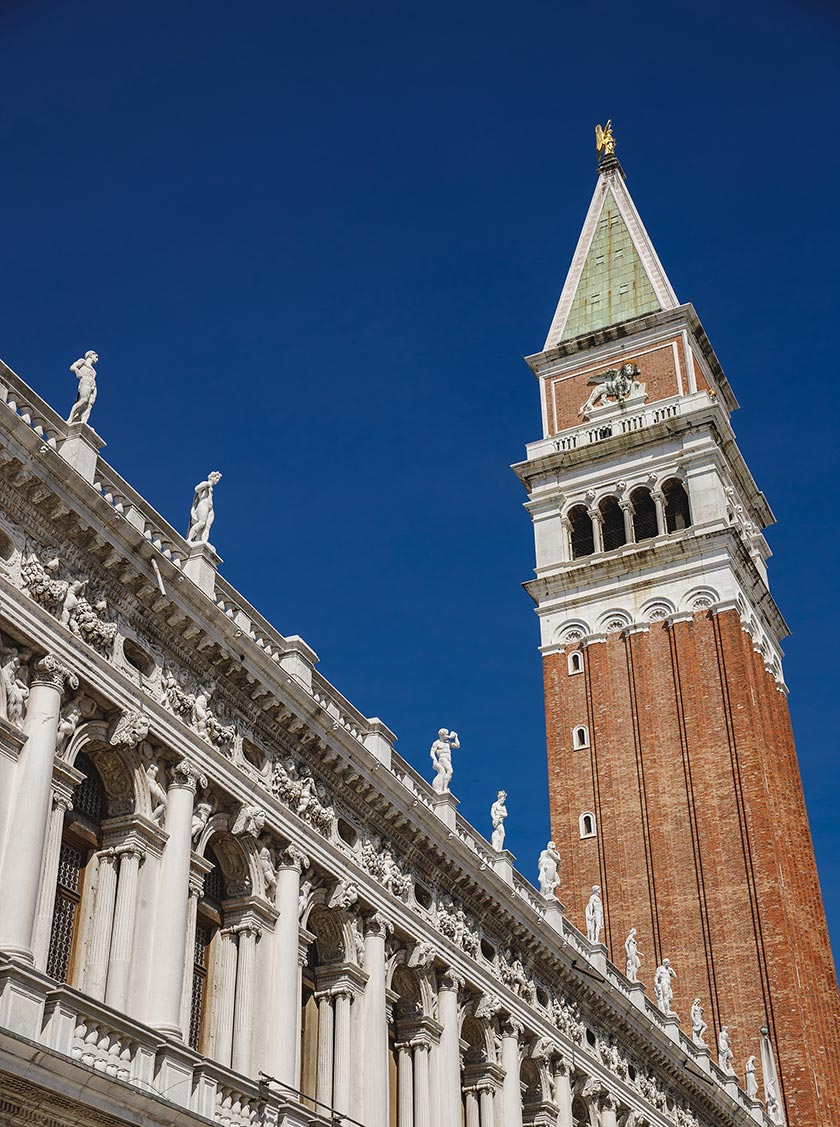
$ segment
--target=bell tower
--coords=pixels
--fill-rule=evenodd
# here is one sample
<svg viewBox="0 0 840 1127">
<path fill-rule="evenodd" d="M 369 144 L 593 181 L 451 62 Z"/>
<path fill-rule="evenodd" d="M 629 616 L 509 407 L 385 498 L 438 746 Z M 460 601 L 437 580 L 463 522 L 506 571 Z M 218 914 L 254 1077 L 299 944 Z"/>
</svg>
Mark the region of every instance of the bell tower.
<svg viewBox="0 0 840 1127">
<path fill-rule="evenodd" d="M 526 585 L 539 614 L 544 673 L 552 833 L 562 858 L 560 895 L 578 925 L 592 885 L 602 886 L 606 937 L 612 960 L 623 967 L 625 938 L 634 926 L 643 957 L 640 977 L 652 995 L 653 972 L 666 956 L 675 969 L 674 1004 L 689 1034 L 691 1001 L 701 998 L 714 1059 L 719 1030 L 727 1025 L 740 1075 L 747 1057 L 758 1054 L 762 1026 L 768 1028 L 778 1075 L 779 1121 L 802 1126 L 840 1121 L 840 1003 L 786 699 L 781 644 L 788 631 L 768 586 L 766 528 L 774 519 L 739 450 L 730 420 L 739 405 L 692 305 L 679 302 L 628 191 L 609 126 L 599 136 L 601 159 L 595 191 L 544 348 L 527 360 L 539 383 L 543 434 L 515 469 L 526 489 L 536 540 L 536 577 Z M 773 1099 L 772 1061 L 766 1062 L 758 1096 Z"/>
</svg>

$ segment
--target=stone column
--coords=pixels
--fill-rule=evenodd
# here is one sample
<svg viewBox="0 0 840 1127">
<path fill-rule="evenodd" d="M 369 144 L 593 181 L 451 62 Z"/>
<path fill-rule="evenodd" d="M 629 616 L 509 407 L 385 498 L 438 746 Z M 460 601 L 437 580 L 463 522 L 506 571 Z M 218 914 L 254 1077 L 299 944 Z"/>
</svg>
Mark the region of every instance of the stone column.
<svg viewBox="0 0 840 1127">
<path fill-rule="evenodd" d="M 608 1095 L 602 1098 L 600 1114 L 600 1127 L 617 1127 L 617 1108 L 616 1101 Z"/>
<path fill-rule="evenodd" d="M 109 957 L 114 921 L 118 859 L 115 848 L 108 848 L 97 853 L 96 895 L 91 932 L 90 945 L 85 963 L 84 990 L 90 996 L 101 1001 L 105 996 Z"/>
<path fill-rule="evenodd" d="M 555 1065 L 553 1077 L 553 1097 L 558 1110 L 557 1127 L 574 1127 L 572 1115 L 572 1106 L 573 1098 L 569 1065 L 563 1060 L 559 1060 Z"/>
<path fill-rule="evenodd" d="M 480 1127 L 479 1111 L 478 1092 L 476 1088 L 469 1088 L 464 1090 L 465 1114 L 465 1127 Z"/>
<path fill-rule="evenodd" d="M 191 874 L 189 885 L 189 895 L 185 944 L 184 972 L 181 1003 L 180 1022 L 185 1041 L 189 1040 L 189 1034 L 192 1006 L 193 972 L 195 957 L 195 946 L 198 904 L 203 892 L 204 874 L 199 874 L 198 878 Z"/>
<path fill-rule="evenodd" d="M 33 949 L 34 927 L 50 816 L 54 759 L 62 695 L 66 686 L 78 689 L 78 680 L 51 654 L 36 664 L 28 701 L 24 730 L 26 741 L 20 753 L 16 773 L 17 786 L 10 807 L 6 840 L 0 872 L 0 950 L 30 963 L 34 962 Z"/>
<path fill-rule="evenodd" d="M 623 515 L 626 543 L 632 544 L 635 540 L 633 521 L 633 509 L 632 502 L 628 499 L 619 500 L 619 505 Z"/>
<path fill-rule="evenodd" d="M 663 535 L 667 530 L 667 526 L 665 512 L 665 503 L 664 494 L 658 490 L 653 490 L 651 496 L 655 505 L 656 511 L 658 534 Z"/>
<path fill-rule="evenodd" d="M 414 1127 L 432 1127 L 430 1112 L 430 1100 L 431 1096 L 429 1078 L 430 1042 L 423 1036 L 413 1042 L 414 1050 L 413 1064 L 414 1068 Z"/>
<path fill-rule="evenodd" d="M 365 969 L 369 977 L 365 991 L 365 1010 L 366 1032 L 365 1059 L 366 1076 L 365 1089 L 365 1113 L 362 1119 L 367 1127 L 388 1127 L 389 1119 L 388 1046 L 388 1024 L 386 1008 L 385 961 L 385 938 L 392 926 L 378 913 L 365 920 Z"/>
<path fill-rule="evenodd" d="M 237 959 L 237 937 L 233 928 L 224 928 L 218 934 L 219 949 L 213 970 L 214 974 L 213 992 L 211 1000 L 212 1008 L 212 1029 L 211 1054 L 215 1060 L 227 1067 L 231 1066 Z"/>
<path fill-rule="evenodd" d="M 183 1036 L 180 1024 L 187 924 L 193 806 L 197 782 L 206 785 L 206 781 L 188 761 L 182 761 L 173 768 L 167 794 L 165 829 L 169 837 L 161 858 L 155 930 L 153 940 L 152 972 L 149 991 L 148 1023 L 163 1033 L 179 1038 Z"/>
<path fill-rule="evenodd" d="M 588 514 L 592 522 L 595 554 L 603 551 L 603 541 L 602 516 L 599 509 L 596 507 L 588 509 Z"/>
<path fill-rule="evenodd" d="M 300 1087 L 299 1064 L 299 1047 L 301 1028 L 301 965 L 299 959 L 299 904 L 301 872 L 309 866 L 309 861 L 305 854 L 294 845 L 290 845 L 277 853 L 277 884 L 275 905 L 279 912 L 272 938 L 273 977 L 272 986 L 272 1043 L 268 1071 L 279 1081 L 296 1089 Z"/>
<path fill-rule="evenodd" d="M 53 804 L 49 825 L 42 876 L 39 891 L 34 930 L 34 961 L 37 969 L 45 971 L 49 954 L 52 920 L 54 911 L 60 855 L 65 813 L 72 808 L 72 797 L 68 794 L 54 791 L 52 799 Z"/>
<path fill-rule="evenodd" d="M 237 926 L 238 938 L 238 951 L 233 1028 L 232 1063 L 233 1070 L 247 1076 L 250 1074 L 252 1030 L 254 1026 L 253 992 L 256 945 L 261 930 L 255 923 L 247 922 Z"/>
<path fill-rule="evenodd" d="M 458 1005 L 458 994 L 465 981 L 452 970 L 446 970 L 438 976 L 438 1017 L 442 1030 L 438 1049 L 441 1127 L 461 1127 L 460 1072 L 460 1039 Z"/>
<path fill-rule="evenodd" d="M 338 1113 L 345 1114 L 349 1113 L 351 1074 L 351 1009 L 353 994 L 349 987 L 338 987 L 334 992 L 335 1025 L 334 1048 L 334 1078 L 333 1105 Z"/>
<path fill-rule="evenodd" d="M 333 1103 L 334 1049 L 334 1015 L 332 994 L 328 991 L 324 991 L 316 995 L 318 1006 L 318 1029 L 316 1083 L 316 1099 L 321 1104 L 332 1107 Z M 323 1113 L 324 1108 L 318 1108 L 319 1113 Z"/>
<path fill-rule="evenodd" d="M 494 1090 L 492 1084 L 488 1083 L 481 1083 L 479 1087 L 480 1121 L 480 1127 L 495 1127 L 494 1100 Z"/>
<path fill-rule="evenodd" d="M 401 1042 L 396 1046 L 398 1057 L 397 1061 L 398 1081 L 398 1110 L 397 1127 L 413 1127 L 414 1101 L 414 1087 L 411 1043 L 407 1042 Z"/>
<path fill-rule="evenodd" d="M 133 944 L 139 869 L 144 852 L 141 846 L 132 843 L 117 847 L 116 851 L 120 858 L 118 879 L 105 998 L 106 1004 L 121 1012 L 125 1012 L 128 998 L 128 986 Z"/>
<path fill-rule="evenodd" d="M 504 1127 L 522 1127 L 522 1114 L 520 1074 L 519 1039 L 523 1031 L 521 1024 L 513 1019 L 508 1019 L 502 1027 L 501 1065 L 505 1073 L 502 1090 L 502 1102 Z"/>
</svg>

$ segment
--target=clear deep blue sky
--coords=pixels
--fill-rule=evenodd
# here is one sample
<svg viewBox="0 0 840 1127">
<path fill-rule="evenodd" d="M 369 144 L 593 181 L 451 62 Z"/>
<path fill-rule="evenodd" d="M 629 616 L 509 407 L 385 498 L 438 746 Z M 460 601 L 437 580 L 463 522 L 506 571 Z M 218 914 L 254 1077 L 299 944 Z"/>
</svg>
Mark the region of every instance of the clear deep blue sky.
<svg viewBox="0 0 840 1127">
<path fill-rule="evenodd" d="M 0 355 L 65 416 L 75 396 L 68 365 L 88 347 L 100 351 L 100 395 L 92 422 L 108 443 L 105 457 L 177 527 L 185 529 L 194 484 L 215 467 L 223 471 L 213 537 L 227 578 L 285 634 L 299 633 L 319 652 L 323 673 L 367 715 L 379 715 L 399 734 L 398 750 L 428 776 L 428 748 L 439 725 L 461 733 L 454 788 L 468 819 L 489 834 L 487 811 L 498 786 L 509 790 L 508 841 L 528 877 L 549 832 L 537 619 L 520 585 L 533 574 L 533 544 L 524 493 L 508 467 L 540 433 L 537 384 L 520 357 L 541 348 L 595 182 L 594 123 L 612 117 L 629 186 L 681 301 L 693 301 L 741 403 L 734 422 L 742 449 L 779 522 L 770 532 L 772 589 L 794 633 L 785 646 L 790 699 L 823 888 L 836 945 L 840 939 L 837 587 L 837 324 L 836 140 L 838 17 L 829 3 L 575 5 L 560 3 L 289 4 L 7 0 L 0 9 L 4 79 L 0 124 L 4 223 Z M 561 889 L 566 903 L 579 909 L 584 890 Z"/>
</svg>

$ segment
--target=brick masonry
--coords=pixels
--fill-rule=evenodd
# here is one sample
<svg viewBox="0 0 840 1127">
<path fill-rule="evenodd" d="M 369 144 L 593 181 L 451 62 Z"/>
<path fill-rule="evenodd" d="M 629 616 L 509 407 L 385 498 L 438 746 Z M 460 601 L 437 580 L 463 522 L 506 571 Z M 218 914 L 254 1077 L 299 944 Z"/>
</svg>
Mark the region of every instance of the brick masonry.
<svg viewBox="0 0 840 1127">
<path fill-rule="evenodd" d="M 760 1027 L 770 1027 L 791 1126 L 840 1123 L 840 1003 L 787 705 L 735 610 L 697 613 L 691 622 L 651 623 L 649 630 L 617 633 L 584 649 L 585 673 L 570 675 L 566 653 L 551 653 L 544 661 L 552 829 L 563 860 L 560 894 L 579 926 L 591 885 L 603 886 L 607 945 L 616 964 L 623 966 L 623 942 L 634 925 L 643 955 L 641 978 L 651 986 L 654 968 L 667 955 L 676 969 L 675 1006 L 686 1026 L 693 997 L 703 999 L 712 1047 L 722 1024 L 729 1026 L 739 1074 L 749 1054 L 758 1054 Z M 597 818 L 597 837 L 580 840 L 579 815 L 591 810 Z M 582 723 L 589 727 L 590 748 L 572 750 L 572 728 Z"/>
</svg>

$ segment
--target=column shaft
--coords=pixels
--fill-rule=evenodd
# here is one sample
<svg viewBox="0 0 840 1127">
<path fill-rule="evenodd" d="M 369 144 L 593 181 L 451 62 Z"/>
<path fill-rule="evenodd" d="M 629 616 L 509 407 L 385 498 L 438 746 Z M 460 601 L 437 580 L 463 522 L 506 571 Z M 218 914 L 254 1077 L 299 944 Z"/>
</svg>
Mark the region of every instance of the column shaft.
<svg viewBox="0 0 840 1127">
<path fill-rule="evenodd" d="M 134 928 L 136 911 L 139 868 L 142 854 L 138 847 L 128 847 L 120 855 L 119 869 L 105 998 L 107 1004 L 121 1012 L 125 1012 L 128 996 L 128 984 L 133 945 Z"/>
<path fill-rule="evenodd" d="M 45 850 L 43 870 L 39 890 L 34 931 L 34 959 L 36 968 L 45 972 L 48 960 L 57 883 L 61 845 L 65 813 L 72 805 L 69 797 L 54 795 Z"/>
<path fill-rule="evenodd" d="M 437 1056 L 441 1127 L 461 1127 L 460 1039 L 458 1013 L 458 990 L 460 982 L 452 973 L 443 976 L 438 992 L 438 1019 L 442 1027 Z"/>
<path fill-rule="evenodd" d="M 109 956 L 114 920 L 118 858 L 113 848 L 99 852 L 96 876 L 96 896 L 92 924 L 90 945 L 86 962 L 86 971 L 84 977 L 84 988 L 86 993 L 97 1000 L 103 1000 L 105 996 Z"/>
<path fill-rule="evenodd" d="M 273 982 L 272 987 L 272 1044 L 268 1071 L 278 1080 L 294 1088 L 300 1088 L 299 1049 L 301 1025 L 301 994 L 300 987 L 298 898 L 300 893 L 300 874 L 297 866 L 279 867 L 277 874 L 276 904 L 279 914 L 272 937 Z"/>
<path fill-rule="evenodd" d="M 253 1001 L 253 988 L 258 928 L 246 924 L 239 933 L 234 1017 L 233 1024 L 232 1067 L 235 1071 L 249 1076 L 251 1064 L 251 1032 L 254 1024 Z"/>
<path fill-rule="evenodd" d="M 388 1025 L 386 1008 L 385 961 L 385 924 L 375 918 L 367 924 L 365 939 L 365 969 L 369 977 L 365 990 L 365 1012 L 366 1030 L 365 1061 L 366 1076 L 365 1089 L 365 1114 L 362 1118 L 367 1127 L 388 1127 L 389 1119 L 388 1046 Z"/>
<path fill-rule="evenodd" d="M 324 993 L 318 996 L 318 1033 L 316 1097 L 318 1102 L 332 1108 L 333 1100 L 334 1051 L 334 1022 L 333 999 L 329 993 Z M 324 1109 L 319 1107 L 319 1112 L 323 1113 Z"/>
<path fill-rule="evenodd" d="M 571 1079 L 568 1071 L 564 1068 L 555 1072 L 553 1089 L 554 1099 L 558 1109 L 557 1127 L 574 1127 L 572 1115 L 572 1096 Z"/>
<path fill-rule="evenodd" d="M 600 1127 L 617 1127 L 617 1117 L 615 1104 L 610 1100 L 606 1100 L 602 1105 L 600 1115 Z"/>
<path fill-rule="evenodd" d="M 465 1112 L 465 1127 L 480 1127 L 478 1094 L 475 1089 L 471 1088 L 465 1090 L 464 1094 Z"/>
<path fill-rule="evenodd" d="M 429 1061 L 430 1045 L 424 1041 L 415 1044 L 414 1053 L 414 1127 L 432 1127 L 430 1113 Z"/>
<path fill-rule="evenodd" d="M 231 1067 L 237 964 L 237 938 L 232 929 L 223 929 L 218 936 L 219 948 L 214 967 L 214 978 L 212 1000 L 212 1056 L 220 1063 L 227 1067 Z"/>
<path fill-rule="evenodd" d="M 504 1127 L 522 1127 L 522 1113 L 518 1032 L 515 1030 L 503 1032 L 501 1054 L 501 1065 L 505 1072 L 502 1090 L 502 1100 Z"/>
<path fill-rule="evenodd" d="M 414 1084 L 411 1046 L 407 1043 L 403 1043 L 398 1046 L 398 1116 L 397 1127 L 414 1127 L 413 1117 L 414 1111 Z"/>
<path fill-rule="evenodd" d="M 335 995 L 334 1003 L 335 1011 L 334 1078 L 333 1105 L 339 1113 L 349 1113 L 351 1073 L 351 1013 L 352 997 L 348 990 L 340 990 Z"/>
<path fill-rule="evenodd" d="M 189 1041 L 189 1036 L 192 1008 L 192 1001 L 198 904 L 201 896 L 201 891 L 191 883 L 189 890 L 189 896 L 185 942 L 184 971 L 180 1015 L 180 1023 L 185 1041 Z"/>
<path fill-rule="evenodd" d="M 494 1100 L 494 1094 L 493 1089 L 489 1086 L 484 1086 L 479 1089 L 480 1115 L 480 1127 L 495 1127 Z"/>
</svg>

